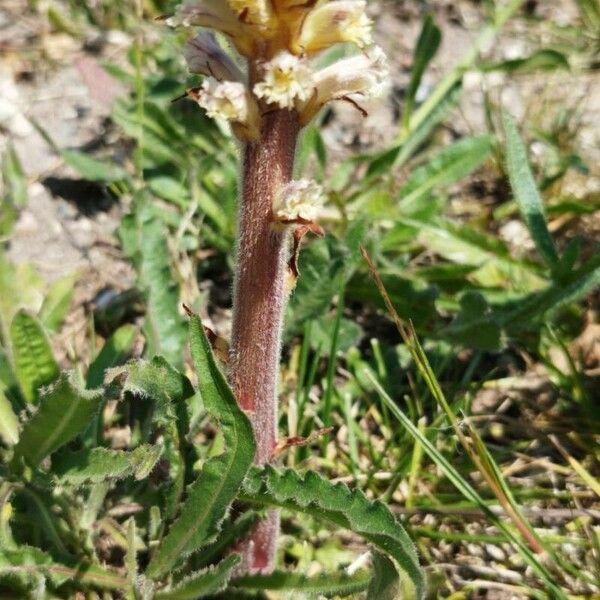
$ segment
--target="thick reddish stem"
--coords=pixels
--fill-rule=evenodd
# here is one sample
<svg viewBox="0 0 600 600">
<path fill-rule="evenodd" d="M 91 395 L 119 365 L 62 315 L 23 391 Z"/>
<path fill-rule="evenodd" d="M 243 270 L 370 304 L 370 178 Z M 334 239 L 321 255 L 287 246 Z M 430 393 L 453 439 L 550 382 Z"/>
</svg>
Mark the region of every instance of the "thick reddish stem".
<svg viewBox="0 0 600 600">
<path fill-rule="evenodd" d="M 243 161 L 242 189 L 239 224 L 236 275 L 234 289 L 233 322 L 230 362 L 230 375 L 232 386 L 241 407 L 248 415 L 253 425 L 257 446 L 255 461 L 259 466 L 269 461 L 277 440 L 278 411 L 277 402 L 277 380 L 279 365 L 282 323 L 287 296 L 285 287 L 287 247 L 286 235 L 272 228 L 272 210 L 273 198 L 281 186 L 292 178 L 295 151 L 299 128 L 297 115 L 289 111 L 277 110 L 265 116 L 260 140 L 246 145 Z M 243 569 L 248 572 L 269 572 L 273 568 L 279 524 L 278 514 L 274 510 L 265 520 L 260 522 L 240 549 L 243 553 Z"/>
</svg>

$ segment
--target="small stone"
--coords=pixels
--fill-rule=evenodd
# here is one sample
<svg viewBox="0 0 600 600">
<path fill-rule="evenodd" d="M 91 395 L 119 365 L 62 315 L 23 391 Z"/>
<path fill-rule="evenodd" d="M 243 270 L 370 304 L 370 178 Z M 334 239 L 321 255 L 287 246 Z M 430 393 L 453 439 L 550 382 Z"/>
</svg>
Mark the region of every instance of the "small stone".
<svg viewBox="0 0 600 600">
<path fill-rule="evenodd" d="M 484 556 L 484 552 L 482 548 L 479 544 L 470 543 L 466 545 L 467 550 L 471 556 L 474 556 L 482 558 Z"/>
<path fill-rule="evenodd" d="M 498 546 L 491 544 L 486 544 L 485 549 L 486 553 L 494 560 L 500 562 L 504 562 L 506 559 L 506 555 L 502 549 Z"/>
</svg>

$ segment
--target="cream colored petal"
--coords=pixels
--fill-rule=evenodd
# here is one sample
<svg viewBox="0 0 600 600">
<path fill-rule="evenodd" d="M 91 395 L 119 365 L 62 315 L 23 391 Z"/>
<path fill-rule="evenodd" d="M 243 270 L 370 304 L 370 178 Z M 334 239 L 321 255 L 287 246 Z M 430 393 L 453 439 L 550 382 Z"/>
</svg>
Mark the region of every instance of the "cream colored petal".
<svg viewBox="0 0 600 600">
<path fill-rule="evenodd" d="M 345 98 L 357 99 L 382 95 L 389 84 L 389 69 L 386 56 L 382 49 L 378 47 L 374 47 L 363 53 L 350 58 L 341 60 L 314 74 L 315 94 L 297 108 L 301 114 L 301 120 L 304 124 L 310 121 L 325 104 L 334 100 Z"/>
<path fill-rule="evenodd" d="M 244 84 L 231 81 L 217 81 L 214 77 L 209 77 L 204 80 L 201 88 L 189 91 L 188 95 L 194 99 L 206 110 L 207 116 L 217 119 L 221 119 L 239 125 L 236 131 L 242 131 L 244 139 L 253 139 L 257 137 L 260 129 L 260 117 L 258 107 L 254 98 Z"/>
<path fill-rule="evenodd" d="M 335 0 L 320 6 L 309 13 L 304 21 L 296 43 L 298 50 L 308 53 L 313 53 L 321 51 L 339 43 L 353 43 L 362 48 L 372 44 L 371 29 L 373 24 L 365 12 L 366 2 L 362 0 Z"/>
<path fill-rule="evenodd" d="M 276 220 L 284 222 L 288 221 L 292 222 L 301 219 L 314 222 L 323 203 L 323 189 L 316 182 L 309 180 L 298 180 L 292 181 L 282 187 L 276 195 L 273 204 L 273 215 Z"/>
<path fill-rule="evenodd" d="M 306 101 L 314 92 L 313 75 L 311 68 L 304 60 L 287 52 L 283 51 L 278 54 L 270 61 L 263 65 L 263 79 L 254 86 L 254 92 L 257 97 L 264 99 L 267 103 L 274 104 L 282 108 L 293 109 L 297 102 Z"/>
</svg>

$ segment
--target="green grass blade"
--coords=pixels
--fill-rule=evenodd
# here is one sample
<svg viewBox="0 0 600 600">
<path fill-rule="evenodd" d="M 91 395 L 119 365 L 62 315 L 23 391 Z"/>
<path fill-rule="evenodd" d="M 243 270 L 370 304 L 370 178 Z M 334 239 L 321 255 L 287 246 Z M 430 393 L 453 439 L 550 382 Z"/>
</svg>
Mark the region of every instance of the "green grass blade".
<svg viewBox="0 0 600 600">
<path fill-rule="evenodd" d="M 194 364 L 197 372 L 199 389 L 206 409 L 219 423 L 223 431 L 225 449 L 222 454 L 207 461 L 197 479 L 189 489 L 180 515 L 170 528 L 166 536 L 161 542 L 147 569 L 148 576 L 152 578 L 160 577 L 180 558 L 207 544 L 213 540 L 229 507 L 237 495 L 243 480 L 254 458 L 255 444 L 251 424 L 239 407 L 232 391 L 216 363 L 199 318 L 193 315 L 190 324 L 190 342 Z"/>
<path fill-rule="evenodd" d="M 47 456 L 73 439 L 87 427 L 99 408 L 103 394 L 101 390 L 88 391 L 79 389 L 74 380 L 74 375 L 63 373 L 55 384 L 45 390 L 41 395 L 38 410 L 24 425 L 19 442 L 14 449 L 16 459 L 22 457 L 30 466 L 35 467 Z"/>
<path fill-rule="evenodd" d="M 450 481 L 465 498 L 476 505 L 485 514 L 488 519 L 506 535 L 508 541 L 512 542 L 525 561 L 545 584 L 547 589 L 553 593 L 554 597 L 566 600 L 566 596 L 554 582 L 554 578 L 538 560 L 528 547 L 514 534 L 512 530 L 491 511 L 484 500 L 478 493 L 460 474 L 398 407 L 381 386 L 375 377 L 369 372 L 365 370 L 365 376 L 370 380 L 380 397 L 388 406 L 391 412 L 416 441 L 420 443 L 427 454 Z"/>
<path fill-rule="evenodd" d="M 343 315 L 344 303 L 344 283 L 341 284 L 339 294 L 338 303 L 332 336 L 330 349 L 327 366 L 325 391 L 323 401 L 323 411 L 322 416 L 324 425 L 328 427 L 331 423 L 331 415 L 332 401 L 334 393 L 334 378 L 337 361 L 337 354 L 341 320 Z M 326 444 L 325 440 L 323 443 Z"/>
<path fill-rule="evenodd" d="M 421 32 L 415 49 L 413 65 L 410 82 L 406 94 L 404 106 L 403 125 L 406 130 L 409 130 L 410 119 L 415 102 L 415 98 L 424 73 L 429 64 L 438 51 L 441 40 L 441 31 L 434 21 L 432 15 L 427 15 L 424 20 Z"/>
<path fill-rule="evenodd" d="M 508 4 L 498 9 L 495 17 L 490 24 L 483 29 L 468 52 L 438 85 L 432 93 L 414 114 L 411 120 L 411 129 L 417 129 L 430 117 L 431 113 L 435 111 L 440 103 L 457 84 L 461 82 L 464 74 L 475 62 L 481 50 L 490 44 L 505 24 L 521 6 L 526 0 L 511 0 Z M 402 141 L 406 135 L 403 131 L 400 141 Z"/>
<path fill-rule="evenodd" d="M 417 598 L 424 597 L 426 584 L 424 574 L 420 567 L 414 545 L 404 529 L 385 505 L 381 502 L 368 500 L 360 490 L 351 490 L 344 485 L 331 483 L 314 472 L 310 471 L 303 476 L 290 469 L 277 470 L 268 465 L 264 469 L 252 468 L 244 483 L 244 491 L 240 498 L 246 501 L 264 506 L 278 506 L 294 511 L 306 513 L 357 533 L 396 561 L 401 569 L 410 580 Z"/>
<path fill-rule="evenodd" d="M 25 400 L 29 403 L 38 403 L 40 394 L 40 388 L 54 382 L 60 374 L 58 366 L 54 357 L 47 337 L 42 327 L 37 319 L 24 310 L 20 310 L 13 319 L 10 330 L 11 343 L 15 374 Z"/>
<path fill-rule="evenodd" d="M 559 263 L 559 257 L 551 235 L 548 229 L 543 203 L 534 180 L 529 164 L 526 150 L 515 123 L 507 113 L 503 113 L 503 124 L 506 137 L 506 150 L 507 168 L 511 186 L 516 200 L 531 235 L 541 256 L 551 270 L 557 270 Z"/>
</svg>

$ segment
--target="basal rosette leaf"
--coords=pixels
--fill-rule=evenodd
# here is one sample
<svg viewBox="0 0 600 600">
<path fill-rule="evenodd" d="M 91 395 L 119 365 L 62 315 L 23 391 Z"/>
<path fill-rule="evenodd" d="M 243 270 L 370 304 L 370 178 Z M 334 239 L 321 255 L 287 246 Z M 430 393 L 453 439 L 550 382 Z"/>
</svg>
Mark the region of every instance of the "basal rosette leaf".
<svg viewBox="0 0 600 600">
<path fill-rule="evenodd" d="M 232 554 L 216 565 L 191 574 L 172 588 L 157 592 L 153 600 L 194 600 L 218 593 L 226 588 L 233 571 L 240 561 L 240 556 L 236 554 Z"/>
<path fill-rule="evenodd" d="M 30 589 L 34 587 L 38 589 L 40 579 L 49 580 L 54 586 L 59 586 L 68 581 L 75 581 L 104 589 L 113 589 L 118 590 L 123 588 L 125 581 L 122 577 L 99 566 L 82 562 L 65 564 L 57 562 L 49 555 L 34 547 L 25 546 L 13 549 L 0 549 L 0 581 L 7 580 L 16 581 Z"/>
<path fill-rule="evenodd" d="M 188 402 L 195 392 L 188 378 L 175 369 L 163 357 L 154 357 L 151 361 L 141 360 L 133 361 L 121 368 L 117 368 L 111 371 L 111 375 L 126 374 L 126 379 L 123 385 L 123 391 L 153 401 L 152 422 L 162 430 L 164 442 L 163 457 L 169 464 L 169 482 L 165 488 L 164 497 L 165 501 L 164 515 L 168 520 L 175 515 L 184 491 L 186 478 L 185 457 L 187 449 L 185 440 L 189 427 Z"/>
<path fill-rule="evenodd" d="M 73 374 L 63 373 L 55 383 L 43 391 L 40 397 L 38 411 L 24 424 L 19 441 L 14 450 L 15 459 L 23 458 L 30 466 L 35 467 L 45 458 L 73 439 L 87 427 L 99 408 L 103 397 L 102 390 L 83 390 L 78 387 Z"/>
<path fill-rule="evenodd" d="M 131 451 L 112 450 L 100 447 L 73 452 L 62 452 L 53 457 L 52 464 L 52 474 L 56 481 L 62 484 L 79 485 L 86 483 L 97 483 L 110 480 L 116 480 L 131 476 L 138 480 L 144 479 L 150 472 L 160 457 L 163 449 L 161 445 L 154 445 L 144 444 Z"/>
<path fill-rule="evenodd" d="M 371 579 L 370 574 L 363 572 L 353 575 L 349 575 L 345 572 L 331 573 L 325 573 L 312 577 L 300 573 L 281 571 L 276 571 L 268 575 L 257 575 L 241 577 L 232 581 L 232 587 L 255 592 L 270 590 L 293 594 L 294 592 L 302 594 L 302 597 L 321 598 L 344 597 L 364 591 L 367 587 Z"/>
<path fill-rule="evenodd" d="M 195 482 L 189 487 L 186 499 L 179 516 L 169 529 L 167 534 L 160 544 L 147 569 L 147 576 L 157 579 L 171 568 L 178 560 L 212 541 L 219 530 L 220 525 L 238 492 L 255 455 L 255 444 L 251 424 L 239 407 L 232 391 L 216 363 L 199 318 L 193 315 L 190 325 L 190 340 L 192 356 L 198 377 L 198 385 L 206 409 L 222 428 L 225 448 L 222 454 L 207 461 Z"/>
<path fill-rule="evenodd" d="M 54 357 L 47 337 L 42 327 L 37 319 L 24 310 L 20 310 L 15 316 L 11 324 L 10 333 L 15 374 L 24 398 L 29 403 L 38 403 L 41 388 L 53 382 L 59 377 L 59 368 Z"/>
<path fill-rule="evenodd" d="M 268 465 L 261 469 L 253 466 L 244 482 L 244 489 L 240 499 L 262 506 L 277 506 L 291 510 L 305 513 L 353 531 L 367 540 L 379 551 L 394 560 L 412 583 L 416 598 L 423 598 L 426 590 L 425 577 L 419 565 L 418 557 L 413 543 L 403 528 L 386 506 L 382 502 L 368 500 L 360 490 L 351 490 L 345 485 L 331 483 L 314 472 L 309 472 L 303 476 L 290 469 L 278 470 Z"/>
</svg>

